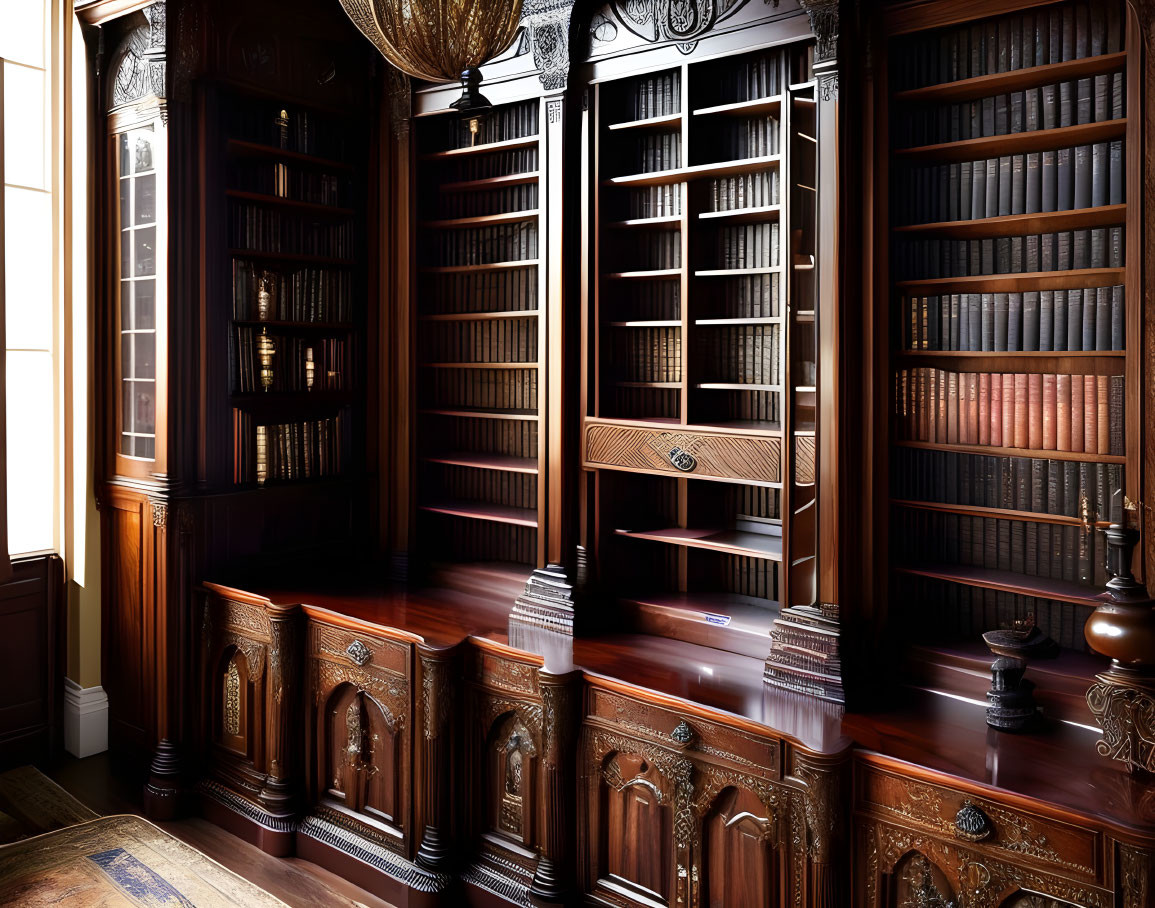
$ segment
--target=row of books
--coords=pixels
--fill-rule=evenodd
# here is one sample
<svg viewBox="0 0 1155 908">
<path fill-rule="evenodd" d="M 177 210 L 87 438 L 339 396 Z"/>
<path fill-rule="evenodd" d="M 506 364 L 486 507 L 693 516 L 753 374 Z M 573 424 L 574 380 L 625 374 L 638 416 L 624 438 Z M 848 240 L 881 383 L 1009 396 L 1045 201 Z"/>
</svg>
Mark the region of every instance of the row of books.
<svg viewBox="0 0 1155 908">
<path fill-rule="evenodd" d="M 629 285 L 605 286 L 602 295 L 602 318 L 614 321 L 662 320 L 679 320 L 681 316 L 681 287 L 678 281 L 647 281 Z"/>
<path fill-rule="evenodd" d="M 682 214 L 682 187 L 678 184 L 667 184 L 658 186 L 629 189 L 628 208 L 630 218 L 662 217 Z"/>
<path fill-rule="evenodd" d="M 430 417 L 423 427 L 422 439 L 425 450 L 432 452 L 470 451 L 536 459 L 538 455 L 538 422 L 533 420 L 467 419 L 439 418 Z"/>
<path fill-rule="evenodd" d="M 782 394 L 770 391 L 733 390 L 711 390 L 691 399 L 690 421 L 707 423 L 724 422 L 747 422 L 749 428 L 768 431 L 779 431 L 781 423 Z"/>
<path fill-rule="evenodd" d="M 780 204 L 780 176 L 777 168 L 736 176 L 711 179 L 709 187 L 710 211 L 722 211 L 776 205 Z"/>
<path fill-rule="evenodd" d="M 641 233 L 634 231 L 629 236 L 609 232 L 605 234 L 605 267 L 616 270 L 656 270 L 680 268 L 682 263 L 681 231 L 649 230 Z"/>
<path fill-rule="evenodd" d="M 1124 286 L 1118 285 L 1091 289 L 1012 293 L 960 294 L 904 298 L 907 314 L 903 321 L 903 347 L 909 350 L 1017 352 L 1052 351 L 1122 351 L 1125 339 L 1125 311 Z"/>
<path fill-rule="evenodd" d="M 930 145 L 1044 129 L 1049 129 L 1122 119 L 1126 116 L 1125 82 L 1121 71 L 1068 82 L 1063 82 L 951 104 L 912 107 L 898 118 L 893 139 L 899 147 Z"/>
<path fill-rule="evenodd" d="M 781 385 L 780 361 L 782 337 L 780 325 L 747 325 L 743 326 L 717 326 L 697 332 L 694 347 L 695 358 L 694 369 L 706 382 L 765 385 Z"/>
<path fill-rule="evenodd" d="M 463 503 L 537 509 L 537 475 L 520 472 L 482 469 L 439 463 L 429 463 L 424 468 L 420 487 L 423 500 L 450 500 Z"/>
<path fill-rule="evenodd" d="M 425 407 L 441 409 L 472 409 L 493 411 L 510 410 L 536 410 L 538 393 L 538 371 L 533 368 L 518 369 L 423 369 L 417 391 Z"/>
<path fill-rule="evenodd" d="M 349 380 L 345 341 L 337 338 L 318 338 L 312 339 L 268 333 L 274 349 L 269 368 L 271 372 L 271 385 L 266 389 L 261 379 L 262 365 L 260 361 L 258 344 L 262 329 L 246 326 L 234 326 L 230 357 L 232 361 L 230 369 L 235 393 L 277 392 L 342 391 Z"/>
<path fill-rule="evenodd" d="M 261 320 L 261 292 L 269 293 L 265 320 L 342 323 L 351 321 L 353 277 L 347 270 L 306 267 L 269 269 L 244 258 L 234 257 L 232 261 L 233 318 L 239 320 Z"/>
<path fill-rule="evenodd" d="M 895 578 L 893 599 L 899 620 L 919 629 L 923 640 L 964 637 L 977 640 L 982 633 L 994 629 L 1012 627 L 1015 621 L 1030 621 L 1065 649 L 1082 652 L 1088 650 L 1083 631 L 1084 625 L 1091 612 L 1086 606 L 920 577 L 900 574 Z M 935 608 L 926 608 L 926 603 L 935 603 Z"/>
<path fill-rule="evenodd" d="M 898 90 L 1039 66 L 1124 50 L 1126 37 L 1126 17 L 1122 0 L 1078 0 L 953 27 L 907 40 L 892 55 L 892 77 Z"/>
<path fill-rule="evenodd" d="M 915 562 L 1014 572 L 1026 578 L 1047 578 L 1090 587 L 1102 587 L 1107 579 L 1105 570 L 1107 550 L 1105 534 L 1086 527 L 948 514 L 943 512 L 900 508 L 894 518 L 894 529 L 901 546 L 901 558 Z M 1060 471 L 1059 493 L 1078 502 L 1081 492 L 1079 486 L 1070 491 L 1065 484 L 1070 470 Z"/>
<path fill-rule="evenodd" d="M 716 267 L 726 269 L 773 267 L 780 263 L 781 248 L 779 222 L 768 222 L 721 228 L 717 231 L 716 250 L 717 260 Z"/>
<path fill-rule="evenodd" d="M 707 299 L 707 304 L 697 316 L 704 318 L 762 318 L 779 316 L 781 312 L 780 274 L 776 273 L 729 277 L 711 284 L 711 294 Z M 702 299 L 700 291 L 698 299 Z"/>
<path fill-rule="evenodd" d="M 444 126 L 449 134 L 444 141 L 438 143 L 438 148 L 462 148 L 535 136 L 538 132 L 538 119 L 539 101 L 533 100 L 497 107 L 479 121 L 476 134 L 472 133 L 471 121 L 465 118 L 444 118 Z"/>
<path fill-rule="evenodd" d="M 782 56 L 777 51 L 753 56 L 747 56 L 738 61 L 727 59 L 725 65 L 709 76 L 708 83 L 712 94 L 716 90 L 716 103 L 721 104 L 741 102 L 776 96 L 782 92 Z"/>
<path fill-rule="evenodd" d="M 891 498 L 904 501 L 933 502 L 1066 516 L 1072 518 L 1121 523 L 1123 519 L 1124 465 L 1093 463 L 963 453 L 959 452 L 900 448 L 891 454 Z M 1086 501 L 1086 516 L 1083 512 L 1084 497 Z M 1061 488 L 1070 493 L 1058 494 Z"/>
<path fill-rule="evenodd" d="M 682 341 L 680 327 L 644 327 L 615 330 L 610 340 L 608 361 L 618 381 L 633 382 L 677 382 L 681 380 Z"/>
<path fill-rule="evenodd" d="M 898 239 L 894 245 L 895 273 L 904 279 L 918 279 L 1046 271 L 1059 271 L 1088 268 L 1124 268 L 1124 227 L 1119 227 L 1093 228 L 1025 236 L 988 238 L 979 240 Z"/>
<path fill-rule="evenodd" d="M 538 355 L 538 322 L 532 315 L 521 318 L 504 318 L 495 320 L 435 322 L 424 325 L 420 337 L 420 347 L 423 360 L 427 362 L 536 362 Z"/>
<path fill-rule="evenodd" d="M 681 134 L 665 132 L 664 133 L 644 135 L 635 139 L 630 172 L 648 173 L 675 169 L 682 166 Z"/>
<path fill-rule="evenodd" d="M 538 228 L 535 220 L 487 227 L 439 231 L 434 237 L 427 237 L 422 250 L 428 265 L 445 266 L 477 265 L 536 259 L 538 252 Z"/>
<path fill-rule="evenodd" d="M 603 382 L 601 388 L 601 415 L 612 418 L 649 420 L 658 419 L 678 420 L 680 415 L 680 389 L 624 386 L 609 382 Z"/>
<path fill-rule="evenodd" d="M 348 196 L 349 180 L 313 169 L 299 169 L 283 163 L 243 161 L 234 165 L 228 179 L 229 188 L 247 192 L 259 193 L 297 201 L 334 206 L 348 206 L 351 200 Z"/>
<path fill-rule="evenodd" d="M 896 181 L 898 190 L 897 221 L 910 224 L 987 218 L 1017 214 L 1072 210 L 1125 202 L 1125 165 L 1122 140 L 958 163 L 912 168 Z"/>
<path fill-rule="evenodd" d="M 896 430 L 901 440 L 1084 453 L 1091 455 L 1123 455 L 1124 385 L 1123 376 L 1007 373 L 961 373 L 929 368 L 899 369 L 896 379 Z"/>
<path fill-rule="evenodd" d="M 690 561 L 720 561 L 720 586 L 724 591 L 764 601 L 769 608 L 778 595 L 779 583 L 779 564 L 765 559 L 731 555 L 718 556 L 704 550 L 691 550 Z"/>
<path fill-rule="evenodd" d="M 681 108 L 681 77 L 678 69 L 630 81 L 628 92 L 631 103 L 631 119 L 638 120 L 670 115 L 679 113 Z"/>
<path fill-rule="evenodd" d="M 538 208 L 539 187 L 536 181 L 491 190 L 455 193 L 451 192 L 439 192 L 426 209 L 429 219 L 447 219 L 485 216 L 502 213 L 534 210 Z"/>
<path fill-rule="evenodd" d="M 771 645 L 764 676 L 766 681 L 775 686 L 840 703 L 845 700 L 841 677 L 838 615 L 836 606 L 795 605 L 783 608 L 771 627 Z"/>
<path fill-rule="evenodd" d="M 711 146 L 712 154 L 719 160 L 724 161 L 769 156 L 778 154 L 780 149 L 780 124 L 776 117 L 753 117 L 738 119 L 727 119 L 715 132 Z"/>
<path fill-rule="evenodd" d="M 348 152 L 347 130 L 339 126 L 333 118 L 295 107 L 286 108 L 273 102 L 253 102 L 232 104 L 226 114 L 228 135 L 271 147 L 299 153 L 322 156 L 338 160 L 346 160 Z"/>
<path fill-rule="evenodd" d="M 302 480 L 339 475 L 342 471 L 348 445 L 349 416 L 343 411 L 324 419 L 270 425 L 258 423 L 252 414 L 242 409 L 233 408 L 234 455 L 234 482 L 241 483 Z"/>
<path fill-rule="evenodd" d="M 437 557 L 449 562 L 496 561 L 532 565 L 536 563 L 536 528 L 454 517 L 438 512 L 419 510 L 418 515 L 419 534 L 426 538 L 437 539 Z"/>
<path fill-rule="evenodd" d="M 505 270 L 469 272 L 450 274 L 423 275 L 420 282 L 419 309 L 422 315 L 520 311 L 537 309 L 539 278 L 536 268 L 513 268 Z"/>
<path fill-rule="evenodd" d="M 461 158 L 449 159 L 436 171 L 438 184 L 464 182 L 534 172 L 538 170 L 538 149 L 535 145 L 530 147 L 495 151 L 484 154 L 469 155 Z"/>
<path fill-rule="evenodd" d="M 256 204 L 232 201 L 229 214 L 229 241 L 231 247 L 263 252 L 343 258 L 351 258 L 354 253 L 354 234 L 352 224 L 348 221 L 337 222 L 312 218 L 306 215 L 288 214 Z"/>
</svg>

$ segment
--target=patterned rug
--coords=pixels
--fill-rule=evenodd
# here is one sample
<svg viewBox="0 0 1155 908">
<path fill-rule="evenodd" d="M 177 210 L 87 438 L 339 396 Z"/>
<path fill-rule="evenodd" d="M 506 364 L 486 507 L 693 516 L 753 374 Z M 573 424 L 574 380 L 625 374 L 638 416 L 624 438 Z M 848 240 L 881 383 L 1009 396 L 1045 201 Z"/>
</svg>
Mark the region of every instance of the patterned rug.
<svg viewBox="0 0 1155 908">
<path fill-rule="evenodd" d="M 89 809 L 49 778 L 32 766 L 23 766 L 0 774 L 0 845 L 98 818 L 98 814 Z"/>
<path fill-rule="evenodd" d="M 238 908 L 287 908 L 284 903 L 138 816 L 109 816 L 0 847 L 0 905 L 70 908 L 208 908 L 231 906 Z"/>
</svg>

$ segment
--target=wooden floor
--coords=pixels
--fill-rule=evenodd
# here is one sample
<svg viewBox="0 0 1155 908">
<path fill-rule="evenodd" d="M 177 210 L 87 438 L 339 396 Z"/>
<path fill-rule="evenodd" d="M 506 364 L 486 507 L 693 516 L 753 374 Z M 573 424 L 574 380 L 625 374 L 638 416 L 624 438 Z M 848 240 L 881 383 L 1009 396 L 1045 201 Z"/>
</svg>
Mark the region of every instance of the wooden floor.
<svg viewBox="0 0 1155 908">
<path fill-rule="evenodd" d="M 158 823 L 160 827 L 295 908 L 315 908 L 319 906 L 338 908 L 393 908 L 387 902 L 310 862 L 295 858 L 273 858 L 251 845 L 199 817 Z M 127 782 L 113 774 L 107 753 L 80 760 L 72 759 L 54 767 L 42 767 L 46 773 L 88 807 L 101 814 L 141 814 L 141 794 L 139 785 Z"/>
</svg>

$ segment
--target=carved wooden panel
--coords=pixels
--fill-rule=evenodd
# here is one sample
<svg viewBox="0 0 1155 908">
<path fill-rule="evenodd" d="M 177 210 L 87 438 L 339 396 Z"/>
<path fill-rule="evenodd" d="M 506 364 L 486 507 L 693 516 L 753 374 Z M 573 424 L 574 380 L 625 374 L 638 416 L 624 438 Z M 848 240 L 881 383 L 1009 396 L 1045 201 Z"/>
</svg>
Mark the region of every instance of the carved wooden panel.
<svg viewBox="0 0 1155 908">
<path fill-rule="evenodd" d="M 668 903 L 672 894 L 673 818 L 671 785 L 657 767 L 637 754 L 614 753 L 602 765 L 598 796 L 604 820 L 597 832 L 599 883 L 627 905 L 646 898 Z"/>
<path fill-rule="evenodd" d="M 962 842 L 971 837 L 985 850 L 1012 862 L 1037 865 L 1089 880 L 1101 880 L 1102 836 L 1094 830 L 1031 813 L 1011 809 L 994 801 L 859 764 L 857 768 L 859 800 L 862 807 L 910 828 Z M 974 817 L 977 832 L 964 831 L 966 816 Z M 960 816 L 965 806 L 968 812 Z"/>
<path fill-rule="evenodd" d="M 778 438 L 762 438 L 689 430 L 670 431 L 593 423 L 586 423 L 583 464 L 588 467 L 608 467 L 638 472 L 692 476 L 696 478 L 777 482 L 781 479 L 781 446 Z M 677 450 L 689 454 L 690 460 L 671 456 L 671 452 Z M 685 470 L 675 466 L 674 460 L 691 469 Z"/>
<path fill-rule="evenodd" d="M 707 906 L 722 905 L 735 908 L 756 908 L 779 903 L 782 889 L 782 863 L 780 859 L 778 819 L 756 795 L 747 789 L 727 787 L 713 803 L 703 819 L 702 904 Z"/>
<path fill-rule="evenodd" d="M 351 809 L 393 824 L 398 821 L 399 793 L 397 723 L 381 704 L 368 694 L 349 683 L 342 683 L 333 691 L 326 709 L 325 750 L 327 757 L 327 795 Z"/>
</svg>

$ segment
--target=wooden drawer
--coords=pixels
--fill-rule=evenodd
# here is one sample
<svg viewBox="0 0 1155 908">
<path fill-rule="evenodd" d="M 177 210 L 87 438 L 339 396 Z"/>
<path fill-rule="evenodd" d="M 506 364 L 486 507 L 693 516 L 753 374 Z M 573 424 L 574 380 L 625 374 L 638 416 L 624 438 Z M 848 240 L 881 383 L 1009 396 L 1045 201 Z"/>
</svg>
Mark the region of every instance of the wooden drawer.
<svg viewBox="0 0 1155 908">
<path fill-rule="evenodd" d="M 781 443 L 777 437 L 759 437 L 679 428 L 665 429 L 587 421 L 583 449 L 585 466 L 720 480 L 743 480 L 753 482 L 779 482 L 781 475 Z M 690 457 L 677 457 L 678 452 Z"/>
<path fill-rule="evenodd" d="M 314 619 L 309 622 L 308 655 L 355 670 L 382 670 L 390 674 L 405 677 L 409 674 L 410 648 L 407 644 L 327 624 Z"/>
<path fill-rule="evenodd" d="M 1093 830 L 1009 806 L 991 798 L 912 778 L 855 760 L 857 808 L 913 831 L 933 833 L 947 841 L 1018 864 L 1031 863 L 1066 875 L 1100 882 L 1103 872 L 1101 857 L 1103 846 L 1100 834 Z"/>
</svg>

